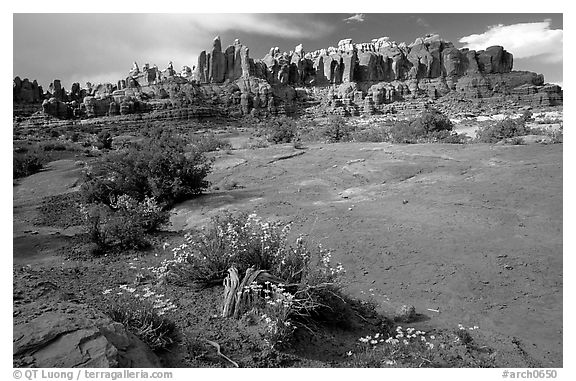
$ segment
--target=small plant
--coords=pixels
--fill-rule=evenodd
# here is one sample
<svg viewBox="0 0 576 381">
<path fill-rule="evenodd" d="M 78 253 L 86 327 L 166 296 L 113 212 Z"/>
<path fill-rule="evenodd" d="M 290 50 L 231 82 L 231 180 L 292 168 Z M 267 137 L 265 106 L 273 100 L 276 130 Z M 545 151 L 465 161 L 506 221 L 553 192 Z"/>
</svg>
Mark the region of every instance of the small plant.
<svg viewBox="0 0 576 381">
<path fill-rule="evenodd" d="M 149 245 L 144 235 L 156 230 L 168 221 L 169 213 L 165 211 L 151 198 L 146 198 L 140 202 L 124 194 L 109 205 L 98 203 L 81 206 L 81 210 L 90 239 L 97 247 L 94 254 L 101 254 L 112 248 L 121 249 L 140 249 Z"/>
<path fill-rule="evenodd" d="M 169 349 L 174 343 L 178 341 L 178 330 L 176 324 L 165 315 L 166 312 L 176 308 L 176 306 L 168 300 L 162 299 L 163 295 L 157 294 L 148 288 L 140 290 L 123 285 L 118 292 L 111 293 L 111 289 L 104 291 L 107 306 L 104 312 L 114 321 L 121 323 L 131 332 L 150 347 L 154 351 L 158 351 Z"/>
<path fill-rule="evenodd" d="M 354 128 L 348 124 L 344 118 L 338 115 L 330 115 L 327 123 L 322 133 L 329 143 L 343 142 L 352 140 L 352 135 Z"/>
<path fill-rule="evenodd" d="M 209 152 L 221 150 L 227 150 L 232 149 L 232 145 L 227 141 L 223 139 L 218 137 L 214 133 L 209 133 L 198 137 L 193 137 L 191 143 L 195 146 L 197 151 L 202 152 Z"/>
<path fill-rule="evenodd" d="M 359 343 L 356 348 L 347 352 L 348 359 L 343 366 L 356 367 L 490 367 L 495 366 L 491 348 L 484 346 L 480 347 L 472 344 L 472 336 L 468 330 L 462 327 L 455 332 L 441 331 L 431 334 L 411 327 L 405 328 L 399 326 L 393 331 L 376 333 L 359 338 Z M 470 331 L 478 328 L 474 327 Z"/>
</svg>

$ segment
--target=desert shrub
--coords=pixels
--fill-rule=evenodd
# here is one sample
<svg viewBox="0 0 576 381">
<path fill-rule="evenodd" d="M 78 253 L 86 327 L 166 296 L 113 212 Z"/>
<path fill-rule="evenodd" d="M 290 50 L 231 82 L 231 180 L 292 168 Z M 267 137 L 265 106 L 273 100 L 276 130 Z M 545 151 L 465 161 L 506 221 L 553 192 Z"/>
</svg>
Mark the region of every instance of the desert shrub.
<svg viewBox="0 0 576 381">
<path fill-rule="evenodd" d="M 504 139 L 513 138 L 530 134 L 530 129 L 526 127 L 526 119 L 523 117 L 515 119 L 507 118 L 490 125 L 482 127 L 476 131 L 477 141 L 484 143 L 495 143 Z"/>
<path fill-rule="evenodd" d="M 149 290 L 143 290 L 143 295 L 138 294 L 140 299 L 133 296 L 135 289 L 121 286 L 120 293 L 127 292 L 128 295 L 113 299 L 107 301 L 107 307 L 103 310 L 111 319 L 124 325 L 127 330 L 131 332 L 150 347 L 154 351 L 160 351 L 168 349 L 178 341 L 178 330 L 176 324 L 164 315 L 165 308 L 161 308 L 156 302 L 151 302 L 142 296 L 154 293 Z"/>
<path fill-rule="evenodd" d="M 47 142 L 44 142 L 39 145 L 42 150 L 47 151 L 64 151 L 68 149 L 68 145 L 63 142 L 56 142 L 51 141 Z"/>
<path fill-rule="evenodd" d="M 319 246 L 308 246 L 300 235 L 291 246 L 287 238 L 291 226 L 276 222 L 265 221 L 253 214 L 249 215 L 245 214 L 234 215 L 226 213 L 213 219 L 212 223 L 208 228 L 186 235 L 186 242 L 173 249 L 174 258 L 166 260 L 155 271 L 159 278 L 178 284 L 189 284 L 194 283 L 205 286 L 222 282 L 227 272 L 232 268 L 236 269 L 241 279 L 257 270 L 263 270 L 276 281 L 252 282 L 239 292 L 239 297 L 246 301 L 237 312 L 240 316 L 249 313 L 262 325 L 266 339 L 273 346 L 289 341 L 294 325 L 309 325 L 315 322 L 330 321 L 337 324 L 344 314 L 338 315 L 343 299 L 340 295 L 340 276 L 344 270 L 340 264 L 332 268 L 330 251 Z"/>
<path fill-rule="evenodd" d="M 338 115 L 330 115 L 327 122 L 326 126 L 324 127 L 323 134 L 327 141 L 331 143 L 338 142 L 343 142 L 352 140 L 352 135 L 354 128 L 348 124 L 344 118 Z"/>
<path fill-rule="evenodd" d="M 390 137 L 387 126 L 378 124 L 379 125 L 370 126 L 366 128 L 357 130 L 353 134 L 353 140 L 359 142 L 385 142 L 390 140 Z"/>
<path fill-rule="evenodd" d="M 241 149 L 253 149 L 266 148 L 270 146 L 270 143 L 265 138 L 259 137 L 254 138 L 250 137 L 249 139 L 241 144 Z"/>
<path fill-rule="evenodd" d="M 220 150 L 226 150 L 232 148 L 231 144 L 226 140 L 218 137 L 213 133 L 209 133 L 203 135 L 199 137 L 193 137 L 191 143 L 195 146 L 197 151 L 204 152 L 210 152 Z"/>
<path fill-rule="evenodd" d="M 449 118 L 438 110 L 432 109 L 427 109 L 418 116 L 410 120 L 398 121 L 388 129 L 390 141 L 396 143 L 414 143 L 433 142 L 456 143 L 462 143 L 465 139 L 464 135 L 458 134 L 453 131 L 453 125 Z"/>
<path fill-rule="evenodd" d="M 57 138 L 61 135 L 61 131 L 58 129 L 54 128 L 49 130 L 49 136 L 53 138 Z"/>
<path fill-rule="evenodd" d="M 205 179 L 211 168 L 211 163 L 201 151 L 193 150 L 185 153 L 186 140 L 163 132 L 159 135 L 147 137 L 143 141 L 134 143 L 128 148 L 108 153 L 102 156 L 89 167 L 84 175 L 81 190 L 87 203 L 103 203 L 109 205 L 120 196 L 125 194 L 139 201 L 143 200 L 147 197 L 152 197 L 159 203 L 167 206 L 192 196 L 197 195 L 207 188 L 209 184 Z"/>
<path fill-rule="evenodd" d="M 67 139 L 71 140 L 73 142 L 78 142 L 80 138 L 80 133 L 76 131 L 71 131 L 66 134 Z"/>
<path fill-rule="evenodd" d="M 13 178 L 15 179 L 25 177 L 38 172 L 42 169 L 45 164 L 47 160 L 46 156 L 42 153 L 37 150 L 27 150 L 27 148 L 24 152 L 18 153 L 15 152 L 13 155 Z"/>
<path fill-rule="evenodd" d="M 103 130 L 104 131 L 100 131 L 97 135 L 97 138 L 96 147 L 100 149 L 111 149 L 112 145 L 113 139 L 110 133 L 110 132 Z"/>
<path fill-rule="evenodd" d="M 293 118 L 283 116 L 281 117 L 277 117 L 265 122 L 265 131 L 266 137 L 268 141 L 276 144 L 293 142 L 297 137 L 298 132 L 298 128 L 296 122 Z"/>
<path fill-rule="evenodd" d="M 140 202 L 124 194 L 110 205 L 95 203 L 81 206 L 81 212 L 84 219 L 84 223 L 89 235 L 89 239 L 97 246 L 94 254 L 101 254 L 113 248 L 118 249 L 140 249 L 148 246 L 145 234 L 155 231 L 162 225 L 168 222 L 169 213 L 165 211 L 151 198 L 146 198 Z"/>
</svg>

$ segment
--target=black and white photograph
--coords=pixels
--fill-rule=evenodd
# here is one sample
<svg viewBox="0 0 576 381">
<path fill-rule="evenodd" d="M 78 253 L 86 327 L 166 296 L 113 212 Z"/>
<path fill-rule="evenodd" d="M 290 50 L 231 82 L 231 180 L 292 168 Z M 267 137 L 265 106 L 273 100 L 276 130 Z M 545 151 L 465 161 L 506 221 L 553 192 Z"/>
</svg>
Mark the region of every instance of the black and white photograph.
<svg viewBox="0 0 576 381">
<path fill-rule="evenodd" d="M 205 368 L 380 368 L 369 377 L 405 377 L 399 370 L 414 378 L 451 379 L 450 368 L 474 369 L 484 379 L 568 379 L 569 358 L 564 353 L 564 296 L 563 189 L 564 78 L 563 73 L 563 13 L 544 4 L 539 12 L 502 12 L 487 5 L 484 13 L 408 6 L 390 13 L 385 5 L 348 4 L 344 11 L 326 4 L 321 11 L 292 6 L 278 11 L 245 11 L 239 6 L 199 12 L 166 3 L 122 8 L 118 14 L 112 1 L 109 8 L 81 10 L 47 6 L 12 12 L 12 193 L 3 197 L 12 211 L 12 269 L 6 266 L 6 304 L 11 303 L 12 334 L 11 365 L 5 379 L 214 379 Z M 307 376 L 288 373 L 277 377 L 325 379 L 321 370 Z M 443 373 L 423 373 L 422 368 L 441 368 Z M 217 379 L 236 375 L 217 372 Z"/>
</svg>

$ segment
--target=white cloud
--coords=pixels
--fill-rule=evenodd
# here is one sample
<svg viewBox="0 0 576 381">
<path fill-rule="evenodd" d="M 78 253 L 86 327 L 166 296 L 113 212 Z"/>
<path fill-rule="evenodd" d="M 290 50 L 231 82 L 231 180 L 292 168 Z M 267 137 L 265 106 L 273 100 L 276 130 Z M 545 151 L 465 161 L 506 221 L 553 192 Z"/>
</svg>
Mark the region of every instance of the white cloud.
<svg viewBox="0 0 576 381">
<path fill-rule="evenodd" d="M 332 32 L 334 27 L 324 22 L 313 20 L 307 15 L 287 15 L 261 14 L 176 14 L 157 16 L 159 15 L 149 15 L 150 20 L 171 31 L 178 31 L 185 36 L 188 31 L 203 33 L 216 33 L 234 30 L 251 33 L 286 38 L 306 38 L 321 37 Z"/>
<path fill-rule="evenodd" d="M 423 18 L 422 17 L 418 17 L 416 20 L 416 23 L 420 26 L 427 28 L 430 27 L 429 23 Z"/>
<path fill-rule="evenodd" d="M 359 14 L 354 14 L 354 15 L 344 19 L 342 20 L 348 23 L 355 22 L 356 22 L 360 23 L 365 21 L 365 15 L 361 13 L 357 13 Z"/>
<path fill-rule="evenodd" d="M 72 82 L 114 82 L 126 76 L 134 61 L 138 62 L 141 68 L 144 63 L 156 64 L 163 70 L 171 59 L 177 72 L 185 65 L 192 67 L 197 64 L 197 56 L 203 50 L 211 49 L 213 37 L 221 35 L 224 49 L 238 38 L 251 49 L 251 57 L 258 58 L 264 54 L 261 46 L 255 46 L 253 41 L 265 41 L 269 35 L 274 40 L 285 38 L 313 40 L 331 34 L 335 27 L 309 14 L 19 14 L 14 16 L 14 75 L 36 79 L 45 87 L 55 78 L 59 78 L 68 90 Z M 250 42 L 242 40 L 245 35 Z M 75 33 L 67 33 L 71 29 Z"/>
<path fill-rule="evenodd" d="M 563 56 L 563 29 L 550 29 L 550 20 L 545 20 L 541 22 L 529 23 L 521 23 L 509 25 L 501 25 L 490 26 L 487 31 L 481 34 L 474 34 L 460 38 L 459 42 L 464 43 L 466 48 L 477 50 L 482 50 L 490 46 L 497 45 L 501 45 L 508 51 L 513 54 L 515 59 L 538 57 L 547 62 L 562 62 Z"/>
</svg>

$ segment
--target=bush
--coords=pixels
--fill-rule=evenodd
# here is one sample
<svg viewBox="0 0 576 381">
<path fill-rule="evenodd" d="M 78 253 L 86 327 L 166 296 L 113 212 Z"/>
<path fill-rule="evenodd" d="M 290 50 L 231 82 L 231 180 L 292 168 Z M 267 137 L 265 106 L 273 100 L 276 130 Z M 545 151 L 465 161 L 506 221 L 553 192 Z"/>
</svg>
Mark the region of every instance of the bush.
<svg viewBox="0 0 576 381">
<path fill-rule="evenodd" d="M 476 131 L 476 140 L 483 143 L 495 143 L 504 139 L 513 138 L 530 134 L 530 129 L 526 127 L 526 122 L 527 120 L 524 116 L 516 119 L 507 118 L 494 124 L 482 127 Z"/>
<path fill-rule="evenodd" d="M 124 195 L 119 197 L 117 201 L 110 205 L 99 203 L 80 206 L 90 240 L 97 245 L 95 254 L 102 254 L 112 248 L 121 249 L 139 249 L 149 246 L 144 234 L 155 231 L 162 225 L 168 222 L 169 213 L 165 211 L 151 198 L 145 198 L 141 203 L 128 196 Z"/>
<path fill-rule="evenodd" d="M 410 120 L 400 121 L 393 126 L 389 128 L 389 141 L 396 143 L 416 143 L 433 142 L 456 143 L 462 143 L 465 137 L 454 132 L 452 123 L 448 117 L 437 110 L 433 109 L 427 109 L 417 117 Z"/>
<path fill-rule="evenodd" d="M 264 327 L 265 337 L 272 346 L 287 342 L 290 338 L 294 325 L 307 325 L 311 322 L 326 322 L 340 324 L 347 316 L 341 312 L 343 299 L 340 295 L 339 276 L 345 271 L 340 264 L 331 267 L 331 253 L 320 246 L 308 247 L 302 237 L 298 237 L 293 245 L 289 245 L 287 238 L 290 226 L 275 222 L 264 221 L 255 215 L 237 215 L 225 214 L 214 218 L 210 227 L 186 236 L 186 243 L 173 249 L 174 258 L 163 262 L 155 272 L 162 279 L 181 284 L 197 283 L 204 286 L 221 283 L 226 273 L 235 272 L 247 283 L 245 288 L 238 291 L 238 301 L 235 308 L 235 316 L 240 317 L 249 314 Z M 265 271 L 269 280 L 257 282 L 259 270 Z"/>
<path fill-rule="evenodd" d="M 221 138 L 217 137 L 212 133 L 208 133 L 199 137 L 192 138 L 192 143 L 196 148 L 197 151 L 204 152 L 210 152 L 220 150 L 226 150 L 232 148 L 231 144 L 227 141 Z"/>
<path fill-rule="evenodd" d="M 287 117 L 283 116 L 283 117 L 274 118 L 267 122 L 266 129 L 267 141 L 277 144 L 286 143 L 290 143 L 296 140 L 298 129 L 297 125 L 294 119 Z"/>
<path fill-rule="evenodd" d="M 102 131 L 97 134 L 97 140 L 96 147 L 100 149 L 111 149 L 113 140 L 111 134 L 107 131 Z"/>
<path fill-rule="evenodd" d="M 199 194 L 208 187 L 209 183 L 205 179 L 211 168 L 211 162 L 207 160 L 202 152 L 195 150 L 184 152 L 186 141 L 180 137 L 171 136 L 169 132 L 165 132 L 145 138 L 142 142 L 134 143 L 128 148 L 106 154 L 100 158 L 86 171 L 81 188 L 86 203 L 101 203 L 109 205 L 122 195 L 128 195 L 138 201 L 142 201 L 147 197 L 153 197 L 158 203 L 168 206 L 185 199 Z"/>
<path fill-rule="evenodd" d="M 42 169 L 45 164 L 47 160 L 45 155 L 35 150 L 27 151 L 21 153 L 13 153 L 13 178 L 15 179 L 25 177 L 38 172 Z"/>
<path fill-rule="evenodd" d="M 40 147 L 45 151 L 64 151 L 68 149 L 68 146 L 63 142 L 44 142 L 40 144 Z"/>
<path fill-rule="evenodd" d="M 361 130 L 358 130 L 353 133 L 353 140 L 359 142 L 386 142 L 390 140 L 390 136 L 388 131 L 388 127 L 384 125 L 376 125 L 365 128 Z"/>
<path fill-rule="evenodd" d="M 352 133 L 355 129 L 353 127 L 348 125 L 346 121 L 343 117 L 336 115 L 330 115 L 327 123 L 322 133 L 329 143 L 343 142 L 352 140 Z"/>
<path fill-rule="evenodd" d="M 80 138 L 80 133 L 76 131 L 71 132 L 67 133 L 66 137 L 73 142 L 78 142 Z"/>
</svg>

